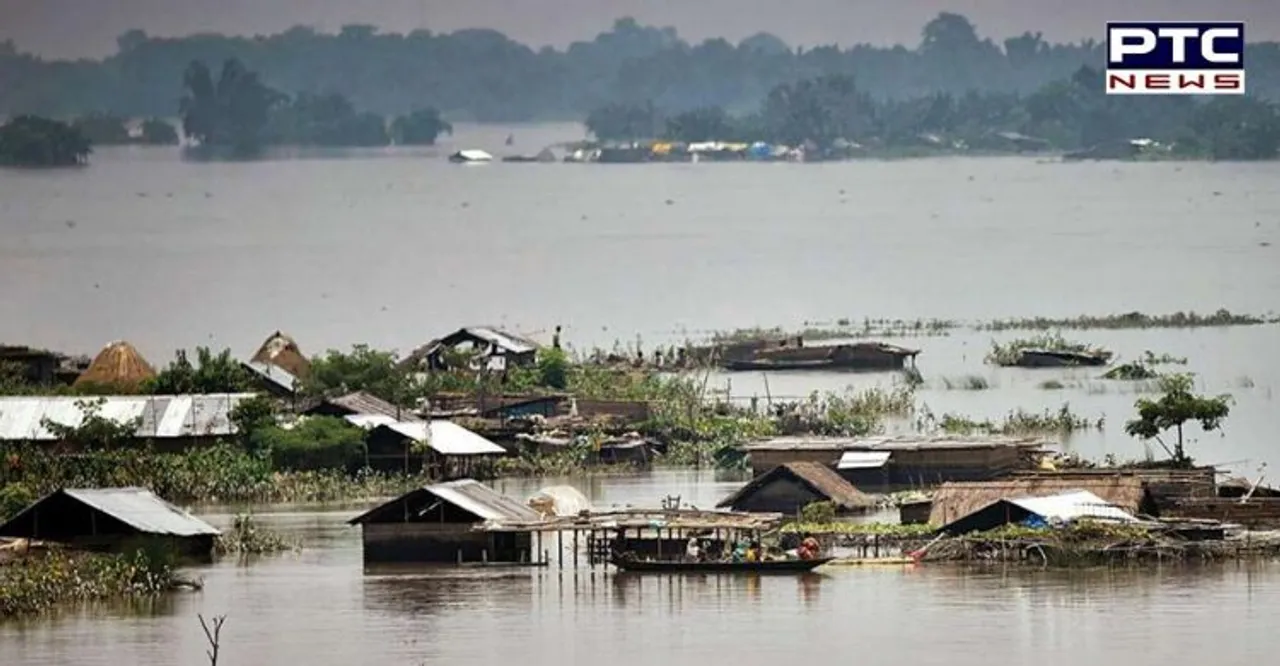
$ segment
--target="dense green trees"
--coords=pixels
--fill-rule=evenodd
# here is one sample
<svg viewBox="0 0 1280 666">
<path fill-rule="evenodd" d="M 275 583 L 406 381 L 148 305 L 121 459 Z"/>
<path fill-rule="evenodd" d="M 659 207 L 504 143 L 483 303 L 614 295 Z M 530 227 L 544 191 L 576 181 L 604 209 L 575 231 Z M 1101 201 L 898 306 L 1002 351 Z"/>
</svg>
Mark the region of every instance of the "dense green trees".
<svg viewBox="0 0 1280 666">
<path fill-rule="evenodd" d="M 23 114 L 0 126 L 0 165 L 34 167 L 71 166 L 85 163 L 92 150 L 90 141 L 76 128 L 61 122 Z"/>
<path fill-rule="evenodd" d="M 393 141 L 401 145 L 433 145 L 441 134 L 451 134 L 453 130 L 452 125 L 442 119 L 439 111 L 435 108 L 417 109 L 407 115 L 396 118 L 391 125 L 390 134 Z"/>
<path fill-rule="evenodd" d="M 921 98 L 940 92 L 958 96 L 970 91 L 1028 94 L 1048 81 L 1065 78 L 1082 65 L 1102 66 L 1103 43 L 1050 44 L 1031 32 L 996 42 L 986 38 L 963 16 L 943 13 L 924 27 L 916 47 L 794 48 L 764 32 L 734 44 L 720 38 L 690 44 L 669 28 L 646 26 L 625 18 L 592 40 L 577 42 L 564 49 L 530 48 L 494 31 L 478 29 L 439 34 L 423 30 L 402 34 L 380 33 L 370 26 L 348 26 L 333 35 L 300 26 L 268 36 L 232 37 L 206 33 L 179 38 L 154 37 L 135 30 L 120 36 L 117 54 L 100 61 L 49 61 L 19 52 L 12 44 L 0 44 L 0 114 L 38 113 L 55 116 L 75 116 L 99 109 L 129 118 L 173 114 L 173 86 L 193 59 L 213 64 L 234 58 L 282 92 L 339 93 L 360 109 L 392 117 L 432 104 L 447 117 L 494 121 L 583 118 L 588 111 L 612 103 L 652 103 L 675 113 L 702 107 L 722 107 L 736 114 L 754 107 L 777 85 L 832 75 L 854 76 L 864 92 L 879 100 Z M 1250 90 L 1266 99 L 1280 95 L 1280 45 L 1252 44 L 1248 54 Z"/>
<path fill-rule="evenodd" d="M 1178 96 L 1126 97 L 1104 95 L 1100 71 L 1084 66 L 1069 77 L 1049 83 L 1025 97 L 1010 93 L 972 91 L 958 96 L 942 93 L 904 100 L 876 100 L 848 76 L 825 76 L 778 85 L 764 99 L 757 113 L 735 117 L 717 106 L 666 115 L 652 104 L 609 104 L 590 113 L 586 126 L 602 141 L 623 141 L 660 138 L 686 142 L 763 140 L 793 146 L 808 144 L 820 154 L 845 142 L 868 147 L 895 149 L 917 146 L 962 150 L 1075 149 L 1126 143 L 1134 139 L 1151 139 L 1163 145 L 1167 155 L 1216 159 L 1270 159 L 1280 150 L 1280 117 L 1276 105 L 1250 97 L 1217 98 L 1207 101 Z"/>
<path fill-rule="evenodd" d="M 200 60 L 191 61 L 182 78 L 184 92 L 179 105 L 185 134 L 199 142 L 201 146 L 218 149 L 230 149 L 235 152 L 252 152 L 263 146 L 263 132 L 268 122 L 271 109 L 282 100 L 281 94 L 261 83 L 257 74 L 248 70 L 237 59 L 228 59 L 223 64 L 216 82 L 208 66 Z"/>
</svg>

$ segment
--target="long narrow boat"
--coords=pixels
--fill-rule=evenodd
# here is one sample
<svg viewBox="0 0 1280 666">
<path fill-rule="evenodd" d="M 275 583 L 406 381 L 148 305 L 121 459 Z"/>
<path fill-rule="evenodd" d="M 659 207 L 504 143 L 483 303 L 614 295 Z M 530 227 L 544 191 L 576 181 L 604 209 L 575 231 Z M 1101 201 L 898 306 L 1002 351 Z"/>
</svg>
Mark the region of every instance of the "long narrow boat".
<svg viewBox="0 0 1280 666">
<path fill-rule="evenodd" d="M 805 560 L 800 559 L 768 560 L 760 562 L 744 562 L 714 561 L 698 562 L 667 560 L 647 560 L 614 557 L 610 561 L 619 571 L 654 573 L 749 573 L 764 574 L 805 573 L 830 562 L 835 558 L 828 557 Z"/>
</svg>

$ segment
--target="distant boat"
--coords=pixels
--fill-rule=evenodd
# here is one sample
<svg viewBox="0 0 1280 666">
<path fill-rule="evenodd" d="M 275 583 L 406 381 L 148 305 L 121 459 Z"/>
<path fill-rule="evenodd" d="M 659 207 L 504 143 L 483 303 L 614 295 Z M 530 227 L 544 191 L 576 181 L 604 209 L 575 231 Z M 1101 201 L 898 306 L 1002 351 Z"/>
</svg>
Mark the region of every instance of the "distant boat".
<svg viewBox="0 0 1280 666">
<path fill-rule="evenodd" d="M 449 161 L 457 163 L 480 163 L 493 161 L 494 157 L 490 154 L 482 150 L 474 149 L 469 149 L 457 151 L 448 157 Z"/>
</svg>

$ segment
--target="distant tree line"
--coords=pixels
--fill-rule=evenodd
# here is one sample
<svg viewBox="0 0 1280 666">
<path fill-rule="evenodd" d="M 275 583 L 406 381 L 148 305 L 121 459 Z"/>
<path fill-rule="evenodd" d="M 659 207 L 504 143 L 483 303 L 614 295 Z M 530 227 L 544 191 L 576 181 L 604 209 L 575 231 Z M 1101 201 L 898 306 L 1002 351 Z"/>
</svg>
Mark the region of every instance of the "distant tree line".
<svg viewBox="0 0 1280 666">
<path fill-rule="evenodd" d="M 264 84 L 256 73 L 249 70 L 236 59 L 225 61 L 216 79 L 203 61 L 191 61 L 182 79 L 184 90 L 179 106 L 184 132 L 204 148 L 251 152 L 270 145 L 345 147 L 387 145 L 393 142 L 403 145 L 432 145 L 441 134 L 451 132 L 452 128 L 434 108 L 418 109 L 389 123 L 382 116 L 371 112 L 359 112 L 347 98 L 337 93 L 318 94 L 304 93 L 291 97 Z"/>
<path fill-rule="evenodd" d="M 971 91 L 1028 95 L 1050 81 L 1066 78 L 1085 64 L 1099 69 L 1104 63 L 1104 43 L 1090 40 L 1073 44 L 1051 44 L 1032 31 L 997 43 L 981 37 L 964 16 L 944 12 L 925 25 L 916 48 L 874 46 L 795 48 L 764 32 L 735 44 L 718 38 L 691 45 L 672 29 L 640 25 L 632 19 L 619 19 L 609 31 L 562 49 L 528 47 L 492 30 L 474 29 L 439 35 L 423 29 L 405 34 L 381 34 L 372 26 L 350 25 L 331 35 L 301 26 L 270 36 L 234 37 L 207 33 L 178 38 L 153 37 L 135 29 L 119 37 L 117 53 L 102 60 L 56 61 L 19 52 L 12 43 L 0 43 L 0 114 L 69 117 L 100 111 L 126 117 L 162 117 L 173 113 L 173 87 L 193 60 L 214 64 L 235 59 L 275 88 L 293 95 L 341 95 L 363 110 L 394 117 L 431 104 L 449 117 L 488 121 L 578 119 L 603 105 L 652 102 L 659 108 L 677 112 L 714 106 L 737 112 L 750 109 L 779 85 L 828 76 L 854 76 L 862 92 L 877 100 L 909 100 L 945 93 L 957 98 Z M 1249 90 L 1265 99 L 1280 98 L 1280 44 L 1260 43 L 1248 46 Z"/>
<path fill-rule="evenodd" d="M 808 144 L 821 151 L 852 144 L 874 148 L 940 148 L 1007 150 L 1017 144 L 1028 148 L 1072 150 L 1149 139 L 1164 145 L 1177 156 L 1222 159 L 1273 159 L 1280 148 L 1280 117 L 1274 104 L 1251 97 L 1223 96 L 1206 101 L 1182 96 L 1123 97 L 1105 95 L 1101 72 L 1085 65 L 1071 76 L 1047 84 L 1028 94 L 970 91 L 960 95 L 937 93 L 910 99 L 878 100 L 847 75 L 830 75 L 778 85 L 765 96 L 755 112 L 735 115 L 718 106 L 666 113 L 652 102 L 606 105 L 590 112 L 585 125 L 600 141 L 663 139 L 682 142 L 731 141 L 764 141 L 796 146 Z"/>
</svg>

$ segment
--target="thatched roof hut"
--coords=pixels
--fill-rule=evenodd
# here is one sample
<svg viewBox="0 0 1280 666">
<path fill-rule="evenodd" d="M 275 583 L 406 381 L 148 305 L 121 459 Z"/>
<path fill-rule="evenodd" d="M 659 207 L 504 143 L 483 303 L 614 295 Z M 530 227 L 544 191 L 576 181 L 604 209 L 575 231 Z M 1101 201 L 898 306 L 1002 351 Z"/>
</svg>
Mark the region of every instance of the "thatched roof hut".
<svg viewBox="0 0 1280 666">
<path fill-rule="evenodd" d="M 977 482 L 948 482 L 941 485 L 933 495 L 929 524 L 944 525 L 1003 499 L 1051 496 L 1076 491 L 1087 491 L 1132 514 L 1157 514 L 1157 507 L 1141 478 L 1131 474 L 1118 473 L 1113 475 L 1081 475 L 1064 473 L 1052 475 L 1038 475 L 1034 477 Z"/>
<path fill-rule="evenodd" d="M 125 341 L 115 341 L 106 345 L 92 361 L 89 366 L 75 381 L 76 386 L 94 385 L 111 387 L 123 390 L 136 390 L 146 381 L 156 376 L 156 371 L 142 356 L 134 346 Z"/>
<path fill-rule="evenodd" d="M 820 463 L 800 461 L 782 464 L 756 477 L 740 489 L 717 504 L 717 508 L 748 512 L 775 512 L 787 514 L 797 514 L 807 504 L 826 501 L 834 503 L 840 512 L 860 512 L 875 507 L 875 500 L 860 491 L 834 471 Z"/>
<path fill-rule="evenodd" d="M 297 378 L 305 378 L 310 372 L 310 361 L 302 352 L 294 339 L 280 331 L 276 331 L 266 339 L 250 361 L 269 364 L 280 368 Z"/>
</svg>

